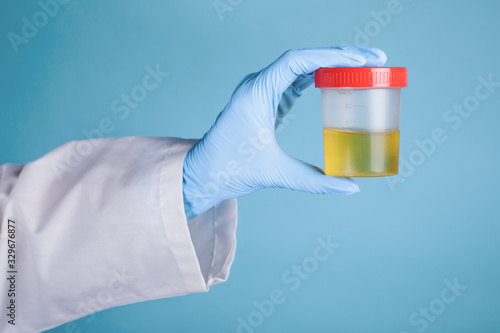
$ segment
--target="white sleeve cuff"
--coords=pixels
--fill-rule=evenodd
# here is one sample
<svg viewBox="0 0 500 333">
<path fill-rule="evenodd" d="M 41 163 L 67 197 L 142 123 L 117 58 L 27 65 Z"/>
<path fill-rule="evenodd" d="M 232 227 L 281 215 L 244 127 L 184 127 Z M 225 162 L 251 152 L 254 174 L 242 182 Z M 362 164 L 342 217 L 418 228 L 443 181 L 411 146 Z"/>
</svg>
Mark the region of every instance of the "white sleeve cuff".
<svg viewBox="0 0 500 333">
<path fill-rule="evenodd" d="M 163 220 L 166 225 L 166 230 L 183 229 L 188 228 L 191 240 L 195 250 L 197 262 L 205 282 L 205 291 L 210 286 L 227 280 L 236 248 L 236 236 L 237 206 L 236 199 L 227 200 L 211 208 L 202 214 L 187 222 L 185 217 L 182 193 L 182 167 L 185 155 L 196 142 L 195 140 L 183 140 L 177 143 L 177 147 L 169 153 L 162 168 L 162 174 L 161 179 Z M 177 250 L 178 262 L 184 263 L 179 267 L 185 273 L 185 280 L 194 286 L 199 282 L 199 272 L 193 270 L 194 263 L 190 262 L 192 258 L 192 247 L 186 248 L 182 245 L 192 244 L 185 239 L 186 234 L 184 229 L 182 234 L 176 240 L 174 235 L 170 242 L 177 245 L 172 247 Z M 182 161 L 180 166 L 170 161 Z M 172 186 L 177 187 L 172 190 Z"/>
<path fill-rule="evenodd" d="M 0 321 L 0 332 L 36 332 L 48 329 L 104 309 L 126 304 L 208 290 L 209 286 L 227 279 L 235 250 L 236 200 L 225 201 L 187 223 L 184 212 L 182 189 L 183 160 L 187 152 L 196 141 L 171 138 L 130 137 L 69 142 L 24 167 L 21 172 L 3 172 L 12 166 L 0 166 L 0 256 L 7 256 L 8 219 L 16 222 L 16 271 L 15 282 L 16 326 L 9 324 L 7 320 Z M 0 292 L 6 296 L 11 283 L 4 278 L 0 283 Z M 10 297 L 1 297 L 0 307 L 6 309 L 12 301 Z M 8 272 L 7 260 L 1 260 L 0 271 Z"/>
</svg>

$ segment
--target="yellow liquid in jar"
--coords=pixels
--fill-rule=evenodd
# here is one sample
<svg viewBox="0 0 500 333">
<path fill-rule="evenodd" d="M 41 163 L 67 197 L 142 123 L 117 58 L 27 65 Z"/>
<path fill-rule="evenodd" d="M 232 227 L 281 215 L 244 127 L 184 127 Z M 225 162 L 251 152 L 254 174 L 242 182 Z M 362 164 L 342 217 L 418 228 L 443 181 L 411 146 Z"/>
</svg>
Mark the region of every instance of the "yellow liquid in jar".
<svg viewBox="0 0 500 333">
<path fill-rule="evenodd" d="M 399 138 L 399 131 L 381 132 L 376 132 L 372 133 L 362 132 L 342 131 L 330 129 L 324 129 L 325 173 L 332 176 L 353 177 L 362 177 L 385 176 L 398 174 Z"/>
</svg>

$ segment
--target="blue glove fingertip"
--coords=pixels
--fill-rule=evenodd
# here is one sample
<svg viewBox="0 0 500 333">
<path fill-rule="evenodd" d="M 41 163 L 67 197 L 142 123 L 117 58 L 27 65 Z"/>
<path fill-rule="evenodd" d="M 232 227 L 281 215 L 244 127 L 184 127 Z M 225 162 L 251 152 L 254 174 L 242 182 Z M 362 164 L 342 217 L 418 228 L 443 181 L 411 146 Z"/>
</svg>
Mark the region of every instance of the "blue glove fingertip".
<svg viewBox="0 0 500 333">
<path fill-rule="evenodd" d="M 329 176 L 325 175 L 329 180 L 329 182 L 331 185 L 330 190 L 331 188 L 331 193 L 329 194 L 345 195 L 349 195 L 354 194 L 360 192 L 359 186 L 357 184 L 353 179 L 349 178 Z"/>
<path fill-rule="evenodd" d="M 358 185 L 353 179 L 349 178 L 344 178 L 348 181 L 349 181 L 351 188 L 352 193 L 350 194 L 354 194 L 360 192 L 360 189 Z"/>
<path fill-rule="evenodd" d="M 342 55 L 346 58 L 351 60 L 356 63 L 352 65 L 354 66 L 358 66 L 361 67 L 366 65 L 367 61 L 365 57 L 362 55 L 358 53 L 350 52 L 346 52 Z"/>
<path fill-rule="evenodd" d="M 367 60 L 367 64 L 364 65 L 366 66 L 370 66 L 377 67 L 384 66 L 387 60 L 387 56 L 384 51 L 381 50 L 377 48 L 371 48 L 365 47 L 366 53 L 365 57 Z"/>
<path fill-rule="evenodd" d="M 362 56 L 365 60 L 364 67 L 378 67 L 382 66 L 386 63 L 387 59 L 385 52 L 377 48 L 367 47 L 345 46 L 341 48 L 346 51 L 354 53 Z"/>
</svg>

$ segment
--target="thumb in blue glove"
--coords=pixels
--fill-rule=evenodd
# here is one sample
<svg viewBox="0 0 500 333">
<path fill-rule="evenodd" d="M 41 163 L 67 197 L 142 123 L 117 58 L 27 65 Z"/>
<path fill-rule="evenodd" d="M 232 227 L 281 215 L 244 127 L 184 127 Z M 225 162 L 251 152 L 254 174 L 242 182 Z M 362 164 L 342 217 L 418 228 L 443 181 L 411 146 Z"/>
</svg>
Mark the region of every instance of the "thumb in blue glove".
<svg viewBox="0 0 500 333">
<path fill-rule="evenodd" d="M 224 200 L 236 198 L 263 188 L 284 188 L 318 194 L 351 194 L 360 191 L 352 179 L 328 176 L 320 169 L 288 155 L 280 149 L 275 137 L 275 129 L 279 125 L 304 89 L 313 83 L 315 71 L 322 67 L 344 67 L 383 66 L 386 60 L 385 54 L 379 49 L 348 46 L 342 47 L 291 50 L 286 52 L 269 66 L 244 78 L 236 88 L 229 102 L 219 115 L 215 123 L 204 136 L 187 154 L 184 163 L 183 190 L 185 211 L 187 219 L 191 219 Z"/>
</svg>

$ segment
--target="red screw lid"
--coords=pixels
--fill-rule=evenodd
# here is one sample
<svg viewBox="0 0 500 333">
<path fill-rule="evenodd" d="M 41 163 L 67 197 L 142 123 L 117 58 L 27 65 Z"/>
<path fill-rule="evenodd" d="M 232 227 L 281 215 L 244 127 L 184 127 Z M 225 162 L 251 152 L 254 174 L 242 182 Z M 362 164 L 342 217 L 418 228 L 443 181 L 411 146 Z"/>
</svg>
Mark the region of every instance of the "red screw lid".
<svg viewBox="0 0 500 333">
<path fill-rule="evenodd" d="M 316 71 L 315 76 L 315 85 L 317 88 L 340 87 L 403 87 L 407 86 L 407 73 L 406 68 L 402 67 L 349 67 L 344 68 L 321 68 Z"/>
</svg>

